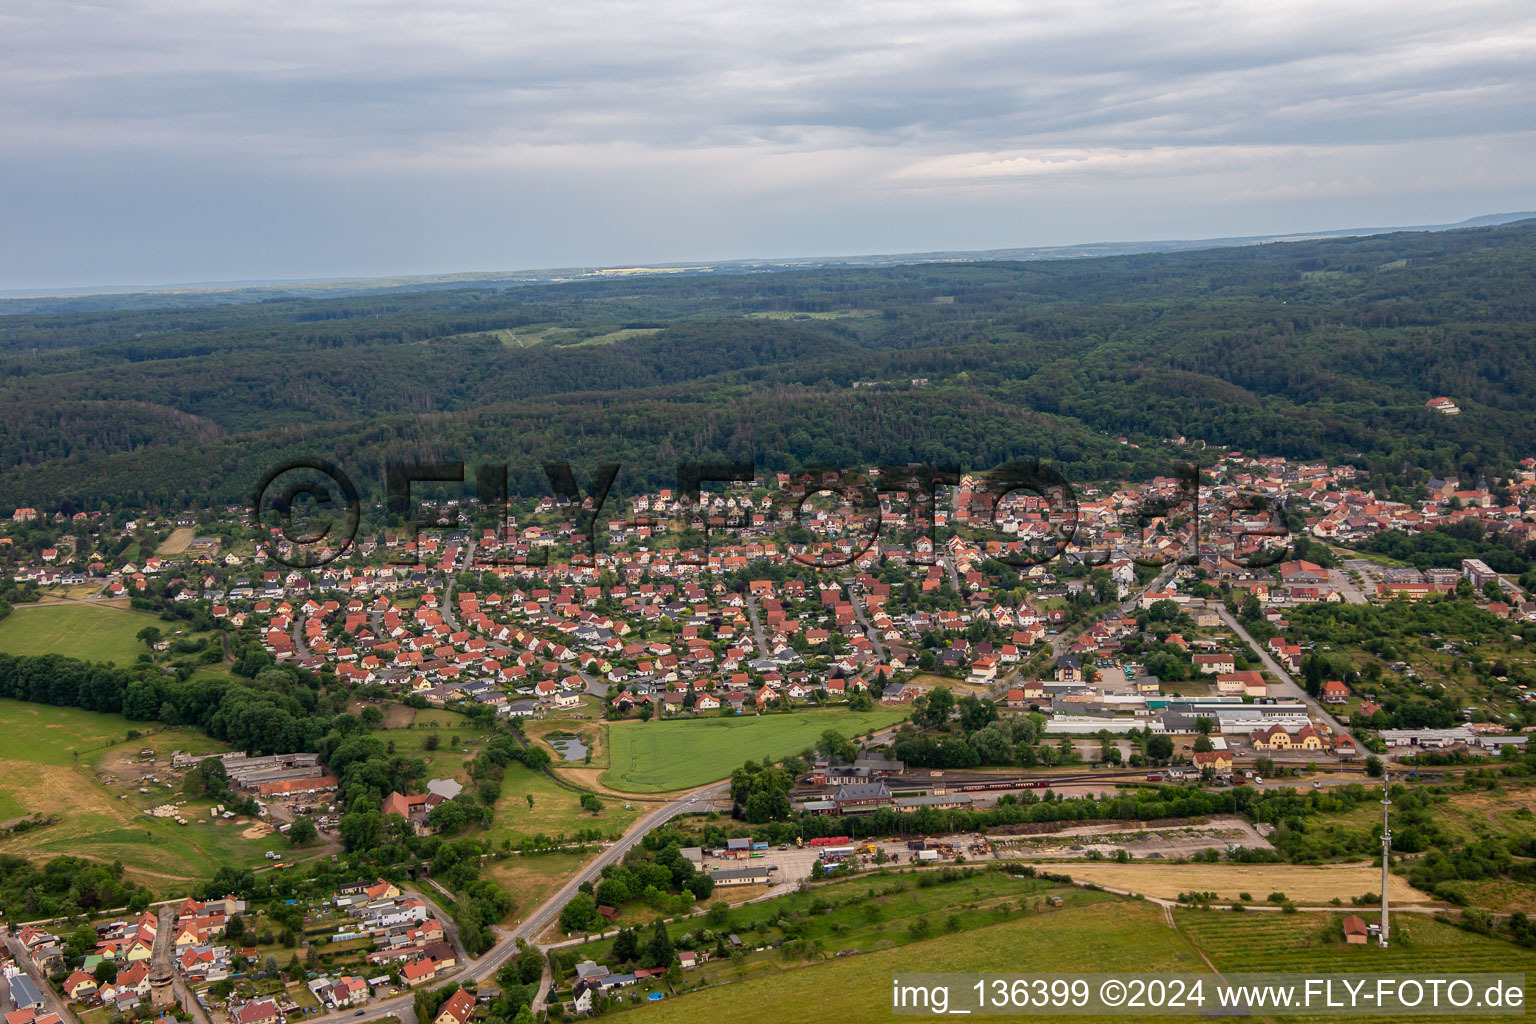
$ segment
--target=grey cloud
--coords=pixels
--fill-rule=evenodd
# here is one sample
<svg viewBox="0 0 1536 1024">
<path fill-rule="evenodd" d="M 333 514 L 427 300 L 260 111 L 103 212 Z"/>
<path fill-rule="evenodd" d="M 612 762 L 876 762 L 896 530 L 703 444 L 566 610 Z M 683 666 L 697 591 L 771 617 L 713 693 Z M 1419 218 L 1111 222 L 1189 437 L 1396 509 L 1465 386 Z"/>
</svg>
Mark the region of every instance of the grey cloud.
<svg viewBox="0 0 1536 1024">
<path fill-rule="evenodd" d="M 387 271 L 444 269 L 417 262 L 463 251 L 454 268 L 629 260 L 1003 245 L 1196 232 L 1213 198 L 1230 205 L 1212 234 L 1249 233 L 1301 215 L 1360 223 L 1340 202 L 1437 203 L 1462 216 L 1517 195 L 1536 117 L 1536 11 L 1527 0 L 1183 3 L 1095 0 L 1056 4 L 751 2 L 727 6 L 700 0 L 512 6 L 488 0 L 384 0 L 67 3 L 13 0 L 0 14 L 0 182 L 40 213 L 28 256 L 0 257 L 0 287 L 19 274 L 65 274 L 71 249 L 43 228 L 99 243 L 97 274 L 131 263 L 128 245 L 142 213 L 106 201 L 140 178 L 132 194 L 149 208 L 173 211 L 185 203 L 227 209 L 261 239 L 229 274 L 284 276 L 283 252 L 350 274 L 380 252 L 353 201 L 365 195 L 410 229 Z M 178 223 L 179 241 L 149 273 L 201 280 L 221 276 L 218 240 Z M 478 228 L 440 239 L 429 227 L 445 193 L 484 211 Z M 308 217 L 327 232 L 273 222 L 274 210 Z M 530 203 L 551 209 L 536 229 L 527 226 Z M 560 236 L 559 224 L 583 225 L 580 240 Z M 172 273 L 189 262 L 206 272 Z"/>
</svg>

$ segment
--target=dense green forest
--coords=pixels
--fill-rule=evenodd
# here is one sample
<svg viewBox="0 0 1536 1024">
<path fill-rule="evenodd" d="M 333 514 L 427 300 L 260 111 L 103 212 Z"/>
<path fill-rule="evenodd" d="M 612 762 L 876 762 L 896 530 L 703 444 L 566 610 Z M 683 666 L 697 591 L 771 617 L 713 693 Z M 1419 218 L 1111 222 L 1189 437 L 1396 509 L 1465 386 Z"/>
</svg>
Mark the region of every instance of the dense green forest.
<svg viewBox="0 0 1536 1024">
<path fill-rule="evenodd" d="M 680 460 L 752 460 L 770 470 L 811 464 L 928 461 L 983 468 L 1013 458 L 1042 458 L 1078 480 L 1166 473 L 1177 435 L 1264 454 L 1351 459 L 1386 483 L 1410 483 L 1434 473 L 1496 473 L 1536 450 L 1536 424 L 1525 408 L 1536 389 L 1536 220 L 1496 227 L 1064 261 L 946 264 L 597 280 L 507 288 L 441 289 L 210 307 L 0 315 L 0 511 L 15 505 L 200 504 L 241 500 L 267 469 L 289 458 L 322 455 L 336 460 L 371 495 L 382 492 L 383 463 L 396 458 L 510 462 L 514 491 L 542 494 L 541 460 L 624 463 L 621 490 L 670 480 Z M 1423 405 L 1436 395 L 1452 396 L 1464 413 L 1442 417 Z"/>
</svg>

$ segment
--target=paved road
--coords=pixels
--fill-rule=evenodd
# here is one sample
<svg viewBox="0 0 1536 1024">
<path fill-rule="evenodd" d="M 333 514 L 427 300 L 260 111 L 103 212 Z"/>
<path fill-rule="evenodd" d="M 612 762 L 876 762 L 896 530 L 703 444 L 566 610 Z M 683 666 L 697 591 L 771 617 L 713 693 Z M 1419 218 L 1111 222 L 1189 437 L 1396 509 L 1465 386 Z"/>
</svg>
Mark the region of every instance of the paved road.
<svg viewBox="0 0 1536 1024">
<path fill-rule="evenodd" d="M 1347 736 L 1355 742 L 1357 750 L 1365 750 L 1357 738 L 1318 701 L 1306 693 L 1305 688 L 1296 683 L 1292 676 L 1271 657 L 1267 649 L 1258 643 L 1241 624 L 1224 606 L 1218 606 L 1218 613 L 1222 620 L 1238 637 L 1259 654 L 1262 665 L 1279 680 L 1278 686 L 1291 696 L 1305 703 L 1317 717 L 1329 725 L 1338 735 Z"/>
<path fill-rule="evenodd" d="M 867 619 L 863 605 L 865 593 L 861 592 L 860 594 L 850 594 L 850 602 L 853 612 L 865 635 L 870 641 L 877 655 L 882 663 L 886 660 L 886 653 L 878 634 Z"/>
<path fill-rule="evenodd" d="M 1347 572 L 1337 569 L 1328 570 L 1330 584 L 1340 591 L 1348 604 L 1364 604 L 1368 602 L 1365 595 L 1354 583 L 1349 577 Z"/>
<path fill-rule="evenodd" d="M 954 559 L 946 553 L 941 558 L 941 562 L 950 579 L 951 585 L 956 595 L 964 599 L 966 593 L 961 582 Z"/>
<path fill-rule="evenodd" d="M 679 815 L 697 809 L 697 805 L 728 794 L 729 782 L 719 782 L 684 794 L 652 811 L 640 819 L 619 839 L 573 875 L 564 886 L 524 920 L 512 933 L 514 938 L 525 938 L 532 941 L 552 923 L 565 903 L 575 894 L 582 882 L 596 877 L 604 866 L 619 860 L 651 831 Z"/>
<path fill-rule="evenodd" d="M 295 659 L 306 659 L 310 653 L 304 640 L 303 628 L 306 620 L 306 615 L 295 613 L 291 633 L 295 649 Z"/>
<path fill-rule="evenodd" d="M 78 1019 L 33 962 L 21 942 L 7 931 L 5 935 L 6 946 L 15 961 L 38 988 L 44 999 L 45 1009 L 59 1014 L 61 1019 L 69 1024 L 78 1024 Z"/>
<path fill-rule="evenodd" d="M 570 878 L 565 885 L 524 920 L 511 934 L 511 940 L 498 944 L 497 953 L 505 948 L 515 951 L 517 938 L 532 942 L 557 919 L 559 912 L 585 881 L 596 879 L 604 866 L 618 861 L 651 831 L 681 814 L 697 809 L 698 804 L 728 793 L 729 783 L 721 782 L 692 791 L 656 809 L 639 820 L 616 842 L 590 861 Z M 545 994 L 548 990 L 544 987 L 537 996 L 534 1005 L 535 1012 L 543 1007 Z"/>
<path fill-rule="evenodd" d="M 756 657 L 765 657 L 769 654 L 763 629 L 756 605 L 756 598 L 749 590 L 746 595 L 746 604 L 750 621 L 752 626 L 757 647 Z"/>
<path fill-rule="evenodd" d="M 468 963 L 470 958 L 461 940 L 457 923 L 445 912 L 432 895 L 417 888 L 412 894 L 426 902 L 435 917 L 443 926 L 446 940 L 453 949 L 458 963 Z M 453 894 L 439 885 L 434 879 L 426 878 L 427 884 L 452 900 Z"/>
<path fill-rule="evenodd" d="M 443 620 L 453 632 L 458 632 L 460 628 L 454 611 L 453 590 L 455 581 L 454 571 L 450 569 L 445 575 L 444 582 L 444 592 L 440 612 Z M 468 566 L 472 564 L 476 543 L 471 541 L 465 550 L 464 565 Z M 457 552 L 455 552 L 455 564 L 457 564 Z"/>
<path fill-rule="evenodd" d="M 178 1003 L 182 1008 L 191 1007 L 195 1024 L 211 1024 L 210 1014 L 203 1007 L 179 970 L 175 969 L 174 959 L 177 952 L 174 945 L 176 910 L 179 904 L 166 903 L 158 908 L 158 923 L 152 959 L 152 964 L 162 963 L 172 972 L 174 993 Z"/>
<path fill-rule="evenodd" d="M 595 880 L 603 867 L 620 859 L 648 833 L 678 815 L 698 809 L 698 805 L 730 791 L 728 782 L 720 782 L 686 793 L 659 807 L 635 822 L 623 836 L 577 871 L 565 884 L 511 931 L 496 930 L 499 937 L 495 946 L 451 979 L 461 984 L 466 981 L 492 979 L 500 968 L 518 952 L 517 939 L 533 942 L 557 919 L 560 910 L 584 881 Z M 371 1019 L 397 1015 L 403 1024 L 417 1024 L 413 1010 L 414 992 L 368 1003 L 367 1016 Z M 305 1024 L 351 1022 L 356 1011 L 350 1009 L 305 1019 Z M 546 976 L 535 1005 L 541 1008 L 549 980 Z M 446 927 L 449 919 L 441 917 Z"/>
<path fill-rule="evenodd" d="M 583 882 L 595 879 L 604 867 L 619 860 L 651 831 L 677 816 L 697 809 L 697 805 L 728 793 L 729 782 L 719 782 L 684 794 L 652 811 L 633 824 L 620 839 L 583 866 L 558 890 L 510 932 L 498 931 L 499 939 L 495 946 L 454 978 L 460 982 L 490 978 L 518 951 L 517 939 L 537 943 L 537 939 L 557 918 L 560 910 L 577 891 Z M 369 1017 L 398 1016 L 404 1024 L 415 1024 L 413 994 L 393 997 L 369 1004 Z M 754 597 L 747 595 L 748 612 L 762 653 L 767 653 Z M 452 577 L 445 584 L 443 618 L 450 628 L 459 629 L 452 610 Z M 1170 569 L 1122 603 L 1121 611 L 1130 611 L 1143 591 L 1160 586 Z M 332 1024 L 351 1020 L 354 1011 L 348 1010 L 312 1018 L 306 1024 L 323 1021 Z M 533 1009 L 541 1009 L 551 979 L 546 971 Z M 466 554 L 466 565 L 472 560 L 474 546 L 472 542 Z M 893 729 L 880 730 L 879 735 L 888 735 Z M 947 566 L 954 575 L 954 566 Z"/>
</svg>

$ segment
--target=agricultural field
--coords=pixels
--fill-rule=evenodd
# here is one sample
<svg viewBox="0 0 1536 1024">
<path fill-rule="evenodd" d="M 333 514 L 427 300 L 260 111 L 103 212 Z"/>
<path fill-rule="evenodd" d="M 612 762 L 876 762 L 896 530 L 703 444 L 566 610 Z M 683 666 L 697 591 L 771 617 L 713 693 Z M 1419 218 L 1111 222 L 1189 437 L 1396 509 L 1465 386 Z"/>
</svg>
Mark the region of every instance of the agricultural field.
<svg viewBox="0 0 1536 1024">
<path fill-rule="evenodd" d="M 451 336 L 442 340 L 461 338 L 491 338 L 510 348 L 527 348 L 539 345 L 566 346 L 604 345 L 635 339 L 651 337 L 661 332 L 661 328 L 623 328 L 616 325 L 591 325 L 580 327 L 564 326 L 552 323 L 543 323 L 493 331 Z"/>
<path fill-rule="evenodd" d="M 56 585 L 45 588 L 39 591 L 39 604 L 83 601 L 96 595 L 102 588 L 93 582 L 66 586 Z M 114 605 L 116 600 L 105 602 L 95 602 L 99 604 Z"/>
<path fill-rule="evenodd" d="M 0 625 L 0 651 L 18 655 L 60 654 L 88 661 L 130 664 L 149 649 L 135 635 L 146 626 L 157 626 L 169 634 L 174 627 L 153 615 L 133 610 L 86 604 L 57 603 L 34 606 L 20 605 Z"/>
<path fill-rule="evenodd" d="M 885 1021 L 891 1018 L 891 978 L 894 973 L 909 971 L 954 972 L 1082 971 L 1087 963 L 1101 970 L 1121 969 L 1143 972 L 1190 972 L 1202 967 L 1193 946 L 1169 930 L 1158 907 L 1101 899 L 1034 914 L 1003 918 L 994 911 L 964 911 L 973 916 L 992 914 L 991 923 L 965 931 L 963 935 L 947 934 L 947 911 L 940 909 L 929 917 L 936 937 L 898 944 L 894 938 L 864 954 L 825 959 L 846 946 L 842 936 L 828 942 L 814 961 L 784 958 L 776 952 L 736 957 L 720 965 L 715 986 L 665 999 L 668 1024 L 702 1024 L 723 1019 L 752 1024 L 777 1024 L 785 1019 L 785 1006 L 803 1005 L 808 992 L 814 991 L 817 1017 L 848 1022 Z M 1030 898 L 1036 882 L 1015 882 L 1017 898 Z M 689 971 L 681 984 L 685 990 L 704 979 Z"/>
<path fill-rule="evenodd" d="M 990 925 L 1010 916 L 1059 912 L 1046 904 L 1050 897 L 1061 898 L 1067 908 L 1118 899 L 1111 895 L 1044 880 L 1017 878 L 995 871 L 968 871 L 960 878 L 941 881 L 935 872 L 918 885 L 920 876 L 908 873 L 864 876 L 729 909 L 724 915 L 713 909 L 696 926 L 737 933 L 748 945 L 763 946 L 794 938 L 818 944 L 824 952 L 845 949 L 869 952 L 947 931 L 963 931 Z M 716 984 L 735 979 L 742 965 L 734 962 L 703 966 L 690 976 Z M 762 889 L 718 888 L 708 902 L 713 907 L 723 902 L 739 903 L 762 893 Z M 580 958 L 605 959 L 611 950 L 612 940 L 602 940 L 579 947 Z M 788 969 L 779 956 L 772 956 L 751 964 L 748 974 L 767 973 Z M 790 924 L 775 924 L 782 910 Z"/>
<path fill-rule="evenodd" d="M 743 902 L 765 894 L 767 887 L 718 888 L 708 902 L 709 911 L 669 930 L 677 938 L 697 929 L 738 934 L 749 951 L 743 956 L 706 963 L 687 975 L 688 987 L 727 985 L 797 969 L 809 960 L 841 950 L 866 953 L 914 942 L 936 935 L 980 928 L 1016 915 L 1057 911 L 1046 904 L 1051 896 L 1062 898 L 1067 907 L 1114 900 L 1114 896 L 1047 881 L 1015 878 L 996 872 L 968 872 L 962 877 L 942 881 L 933 873 L 919 886 L 917 876 L 896 874 L 866 876 L 754 903 Z M 572 962 L 583 959 L 611 960 L 612 939 L 585 943 L 561 955 Z M 631 924 L 656 917 L 656 913 L 637 903 L 618 922 Z M 801 941 L 803 956 L 785 956 L 774 946 Z M 707 952 L 714 942 L 701 946 Z"/>
<path fill-rule="evenodd" d="M 1453 785 L 1427 787 L 1434 801 L 1431 810 L 1434 825 L 1459 844 L 1486 838 L 1508 838 L 1527 835 L 1536 830 L 1536 785 L 1517 779 L 1506 779 L 1494 790 L 1465 790 Z M 1335 825 L 1354 831 L 1369 832 L 1380 824 L 1381 810 L 1379 803 L 1367 803 L 1350 810 L 1318 816 L 1319 823 Z"/>
<path fill-rule="evenodd" d="M 1503 940 L 1471 933 L 1426 915 L 1402 913 L 1392 916 L 1392 944 L 1384 950 L 1372 945 L 1347 945 L 1337 942 L 1333 934 L 1344 914 L 1239 914 L 1216 910 L 1174 910 L 1174 919 L 1179 928 L 1210 960 L 1217 970 L 1237 972 L 1260 969 L 1279 972 L 1365 972 L 1407 975 L 1421 974 L 1429 963 L 1440 973 L 1522 972 L 1536 980 L 1536 952 Z M 1358 913 L 1372 924 L 1379 918 L 1365 910 Z M 1457 1017 L 1418 1018 L 1442 1021 L 1473 1019 Z M 1527 1003 L 1533 993 L 1528 980 Z"/>
<path fill-rule="evenodd" d="M 1515 850 L 1536 830 L 1536 786 L 1508 778 L 1497 789 L 1485 790 L 1444 787 L 1446 795 L 1431 806 L 1427 813 L 1435 829 L 1447 839 L 1445 843 L 1436 843 L 1437 848 L 1470 846 L 1485 840 L 1512 844 Z M 1523 866 L 1529 862 L 1517 856 L 1511 870 L 1502 876 L 1441 882 L 1435 892 L 1472 906 L 1503 913 L 1519 910 L 1529 914 L 1536 913 L 1536 886 Z M 1412 869 L 1412 861 L 1406 857 L 1399 864 L 1399 870 Z M 1361 822 L 1357 827 L 1370 828 L 1369 824 Z"/>
<path fill-rule="evenodd" d="M 131 722 L 125 717 L 0 698 L 0 733 L 13 738 L 6 746 L 6 756 L 15 760 L 44 765 L 67 766 L 78 764 L 82 755 L 124 743 L 128 730 L 136 729 L 142 732 L 156 728 L 152 723 Z M 8 778 L 0 775 L 0 785 L 4 785 Z"/>
<path fill-rule="evenodd" d="M 179 555 L 185 553 L 196 535 L 194 527 L 179 527 L 170 533 L 164 541 L 160 543 L 156 551 L 156 555 L 164 557 Z"/>
<path fill-rule="evenodd" d="M 914 889 L 911 876 L 867 877 L 726 912 L 724 919 L 700 918 L 697 926 L 735 932 L 751 947 L 776 941 L 783 926 L 756 927 L 786 910 L 786 924 L 805 940 L 786 957 L 780 948 L 738 955 L 685 973 L 676 991 L 655 985 L 665 996 L 665 1020 L 689 1024 L 727 1017 L 749 1023 L 782 1021 L 784 1007 L 814 990 L 818 1015 L 854 1023 L 889 1019 L 891 975 L 901 972 L 1055 972 L 1200 973 L 1266 970 L 1299 973 L 1373 972 L 1415 974 L 1431 961 L 1437 971 L 1533 973 L 1536 953 L 1501 940 L 1472 934 L 1424 915 L 1404 913 L 1395 917 L 1392 949 L 1345 945 L 1336 929 L 1345 912 L 1295 914 L 1186 910 L 1165 911 L 1155 905 L 1042 881 L 991 874 Z M 611 943 L 598 941 L 571 952 L 601 959 Z M 912 924 L 927 919 L 934 938 L 913 939 Z M 1124 1017 L 1073 1016 L 1076 1020 L 1123 1021 Z M 1065 906 L 1052 909 L 1043 898 L 1061 895 Z M 692 923 L 671 928 L 676 940 Z M 894 883 L 905 891 L 882 892 Z M 1194 1014 L 1169 1020 L 1201 1020 Z"/>
<path fill-rule="evenodd" d="M 1174 899 L 1185 892 L 1215 892 L 1219 900 L 1236 900 L 1245 891 L 1261 902 L 1272 892 L 1282 892 L 1300 906 L 1325 906 L 1335 897 L 1348 903 L 1351 898 L 1380 888 L 1380 868 L 1369 863 L 1324 865 L 1250 864 L 1149 864 L 1074 863 L 1051 869 L 1069 874 L 1074 880 L 1157 898 Z M 1438 901 L 1410 887 L 1406 881 L 1393 874 L 1389 893 L 1394 904 L 1440 905 Z"/>
<path fill-rule="evenodd" d="M 624 792 L 663 792 L 684 789 L 724 779 L 745 761 L 766 757 L 777 760 L 813 745 L 824 729 L 835 729 L 847 736 L 862 735 L 906 718 L 907 709 L 877 708 L 866 713 L 835 710 L 778 715 L 648 722 L 613 722 L 608 728 L 610 768 L 600 776 L 604 786 Z"/>
<path fill-rule="evenodd" d="M 154 730 L 154 723 L 131 723 L 121 717 L 7 700 L 0 702 L 0 731 L 7 735 L 27 737 L 24 743 L 8 744 L 0 765 L 0 821 L 26 814 L 59 815 L 59 823 L 0 840 L 0 851 L 44 859 L 66 854 L 106 862 L 121 860 L 133 878 L 160 892 L 185 888 L 186 881 L 204 878 L 220 865 L 255 866 L 274 840 L 243 835 L 252 822 L 245 818 L 210 820 L 208 800 L 182 801 L 177 787 L 147 786 L 152 792 L 141 795 L 138 782 L 121 778 L 125 766 L 146 761 L 139 752 L 149 748 L 162 763 L 174 749 L 213 753 L 224 748 L 202 735 L 181 730 L 166 730 L 128 740 L 128 729 Z M 176 803 L 189 825 L 149 817 L 144 810 L 158 803 Z"/>
</svg>

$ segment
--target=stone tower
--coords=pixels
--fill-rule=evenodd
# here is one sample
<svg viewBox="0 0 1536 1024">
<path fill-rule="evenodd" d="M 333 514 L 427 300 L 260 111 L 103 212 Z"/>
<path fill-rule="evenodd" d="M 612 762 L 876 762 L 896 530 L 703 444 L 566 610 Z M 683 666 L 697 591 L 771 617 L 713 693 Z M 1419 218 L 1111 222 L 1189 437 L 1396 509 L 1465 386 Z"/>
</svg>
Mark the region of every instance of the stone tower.
<svg viewBox="0 0 1536 1024">
<path fill-rule="evenodd" d="M 174 990 L 174 973 L 170 964 L 160 959 L 155 960 L 149 976 L 152 1006 L 157 1009 L 173 1006 L 176 1000 Z"/>
</svg>

